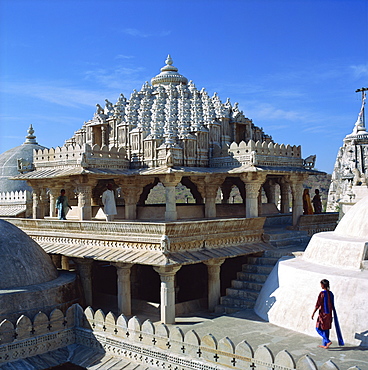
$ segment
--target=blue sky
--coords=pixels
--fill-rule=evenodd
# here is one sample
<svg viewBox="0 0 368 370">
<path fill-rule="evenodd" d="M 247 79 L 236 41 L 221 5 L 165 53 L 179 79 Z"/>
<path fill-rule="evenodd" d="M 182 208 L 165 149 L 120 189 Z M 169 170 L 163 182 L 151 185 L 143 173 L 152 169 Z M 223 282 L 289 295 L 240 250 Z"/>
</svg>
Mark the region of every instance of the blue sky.
<svg viewBox="0 0 368 370">
<path fill-rule="evenodd" d="M 232 103 L 238 102 L 240 109 L 278 143 L 301 145 L 303 157 L 313 154 L 317 155 L 316 168 L 331 173 L 337 152 L 345 136 L 351 132 L 358 115 L 361 96 L 354 90 L 368 86 L 368 0 L 320 0 L 304 1 L 268 0 L 188 1 L 48 0 L 0 0 L 0 153 L 23 143 L 29 125 L 33 124 L 39 144 L 49 147 L 60 145 L 94 115 L 96 102 L 103 105 L 106 98 L 115 103 L 121 92 L 128 98 L 133 89 L 139 90 L 143 83 L 159 73 L 169 52 L 182 75 L 193 81 L 200 90 L 204 86 L 211 96 L 216 91 L 223 102 L 229 97 Z"/>
</svg>

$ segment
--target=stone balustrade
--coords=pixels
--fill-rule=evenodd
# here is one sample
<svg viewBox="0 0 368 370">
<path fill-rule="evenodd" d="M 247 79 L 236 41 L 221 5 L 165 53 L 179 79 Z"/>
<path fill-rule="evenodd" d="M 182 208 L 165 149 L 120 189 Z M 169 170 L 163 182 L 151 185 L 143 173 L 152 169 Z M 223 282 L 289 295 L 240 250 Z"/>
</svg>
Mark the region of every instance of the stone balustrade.
<svg viewBox="0 0 368 370">
<path fill-rule="evenodd" d="M 76 304 L 67 309 L 65 316 L 58 308 L 48 316 L 40 311 L 32 320 L 24 315 L 19 318 L 15 325 L 8 320 L 3 320 L 0 325 L 0 365 L 22 360 L 32 356 L 40 355 L 72 344 L 93 348 L 97 359 L 100 352 L 102 358 L 106 354 L 116 357 L 127 359 L 138 364 L 146 365 L 153 364 L 159 368 L 173 368 L 177 365 L 187 369 L 216 370 L 229 368 L 238 369 L 277 369 L 290 370 L 295 369 L 318 370 L 317 366 L 309 356 L 305 355 L 296 360 L 286 349 L 274 354 L 267 346 L 263 345 L 254 350 L 247 340 L 243 340 L 236 344 L 229 337 L 217 338 L 211 334 L 200 337 L 193 329 L 185 333 L 179 328 L 159 323 L 153 323 L 149 320 L 142 322 L 135 316 L 129 319 L 123 315 L 117 317 L 111 312 L 106 315 L 102 310 L 93 311 L 89 306 L 85 311 Z M 322 369 L 340 369 L 330 360 L 318 367 Z M 347 370 L 359 369 L 356 365 Z M 75 356 L 74 363 L 80 365 Z M 78 346 L 73 352 L 78 353 Z"/>
<path fill-rule="evenodd" d="M 35 168 L 40 168 L 54 166 L 54 167 L 69 166 L 79 166 L 92 168 L 97 167 L 126 169 L 130 167 L 126 158 L 126 152 L 124 148 L 120 148 L 103 146 L 101 147 L 96 144 L 91 147 L 89 144 L 74 144 L 55 148 L 35 150 L 33 159 Z"/>
<path fill-rule="evenodd" d="M 0 192 L 0 204 L 10 204 L 8 203 L 15 204 L 26 204 L 24 203 L 29 202 L 32 200 L 30 191 L 25 190 L 23 191 L 22 191 Z"/>
<path fill-rule="evenodd" d="M 76 245 L 91 245 L 107 247 L 115 247 L 127 249 L 146 249 L 150 251 L 171 252 L 179 251 L 242 245 L 246 243 L 261 242 L 265 217 L 256 218 L 239 218 L 190 221 L 172 222 L 133 222 L 128 221 L 120 222 L 78 221 L 64 221 L 41 219 L 6 219 L 21 229 L 38 242 L 47 242 Z M 161 242 L 165 235 L 165 243 Z"/>
<path fill-rule="evenodd" d="M 317 233 L 328 231 L 332 231 L 336 228 L 339 217 L 339 212 L 331 212 L 329 213 L 325 213 L 309 215 L 301 215 L 298 220 L 297 226 L 291 228 L 295 230 L 306 231 L 310 237 L 311 236 Z"/>
</svg>

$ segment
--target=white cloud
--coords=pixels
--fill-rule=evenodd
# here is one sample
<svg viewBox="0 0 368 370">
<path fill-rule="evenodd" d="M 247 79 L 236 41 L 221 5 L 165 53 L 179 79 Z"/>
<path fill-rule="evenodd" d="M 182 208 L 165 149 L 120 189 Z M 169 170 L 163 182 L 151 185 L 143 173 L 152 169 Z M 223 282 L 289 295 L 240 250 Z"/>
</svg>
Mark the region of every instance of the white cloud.
<svg viewBox="0 0 368 370">
<path fill-rule="evenodd" d="M 368 77 L 368 64 L 362 64 L 360 65 L 353 65 L 349 67 L 352 69 L 355 78 L 361 78 Z"/>
<path fill-rule="evenodd" d="M 135 37 L 147 38 L 150 37 L 162 37 L 169 36 L 171 33 L 171 31 L 162 31 L 154 33 L 147 33 L 143 31 L 133 28 L 127 28 L 123 30 L 122 31 L 122 32 L 128 35 Z"/>
<path fill-rule="evenodd" d="M 65 86 L 59 82 L 49 82 L 35 81 L 33 82 L 19 82 L 3 84 L 0 91 L 5 94 L 13 94 L 21 96 L 28 96 L 40 99 L 44 101 L 62 106 L 71 107 L 76 107 L 83 105 L 93 106 L 107 95 L 103 92 L 93 91 L 76 88 L 72 86 Z"/>
</svg>

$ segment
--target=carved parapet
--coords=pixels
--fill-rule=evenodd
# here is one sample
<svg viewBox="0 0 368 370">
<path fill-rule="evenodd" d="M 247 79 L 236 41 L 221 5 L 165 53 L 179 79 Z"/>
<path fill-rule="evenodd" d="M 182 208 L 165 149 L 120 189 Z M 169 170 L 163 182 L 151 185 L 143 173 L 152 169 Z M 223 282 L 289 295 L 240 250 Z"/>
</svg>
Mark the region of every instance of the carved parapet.
<svg viewBox="0 0 368 370">
<path fill-rule="evenodd" d="M 7 204 L 24 204 L 32 201 L 32 199 L 31 192 L 30 192 L 26 190 L 22 191 L 1 192 L 0 193 L 0 205 Z"/>
<path fill-rule="evenodd" d="M 81 345 L 98 350 L 103 348 L 104 354 L 119 358 L 124 358 L 136 364 L 166 368 L 178 366 L 188 369 L 199 369 L 215 370 L 223 367 L 237 369 L 269 368 L 290 370 L 297 369 L 313 370 L 324 369 L 339 369 L 330 359 L 318 367 L 308 354 L 296 359 L 285 349 L 278 352 L 274 352 L 264 344 L 253 348 L 246 338 L 237 343 L 229 337 L 223 337 L 217 338 L 211 333 L 201 336 L 194 330 L 188 330 L 185 334 L 180 328 L 159 323 L 152 323 L 149 319 L 142 322 L 136 315 L 128 320 L 124 315 L 116 316 L 111 312 L 106 315 L 101 309 L 94 311 L 90 306 L 83 311 L 79 305 L 75 304 L 68 309 L 65 315 L 59 310 L 55 310 L 48 316 L 40 311 L 32 320 L 25 316 L 21 316 L 15 324 L 5 319 L 0 324 L 0 364 L 7 364 L 69 346 L 70 344 Z M 358 367 L 350 367 L 349 370 L 358 369 Z"/>
<path fill-rule="evenodd" d="M 129 222 L 105 223 L 90 221 L 76 222 L 59 222 L 57 220 L 23 219 L 12 218 L 6 219 L 23 230 L 35 240 L 40 243 L 49 243 L 63 245 L 93 247 L 103 247 L 164 252 L 171 252 L 209 248 L 216 248 L 240 245 L 262 241 L 263 225 L 266 218 L 240 218 L 191 222 L 164 222 L 160 223 L 146 222 Z M 161 236 L 167 236 L 164 243 Z"/>
<path fill-rule="evenodd" d="M 128 168 L 128 161 L 126 158 L 126 152 L 124 148 L 120 148 L 103 146 L 101 147 L 96 144 L 92 147 L 87 144 L 80 145 L 76 144 L 54 148 L 34 150 L 34 155 L 33 159 L 35 168 L 68 166 L 79 167 L 77 166 L 86 167 L 124 168 Z"/>
<path fill-rule="evenodd" d="M 336 228 L 339 219 L 339 215 L 338 211 L 333 213 L 327 213 L 308 215 L 302 215 L 299 217 L 297 225 L 293 229 L 307 232 L 309 236 L 311 236 L 319 232 L 332 231 Z"/>
<path fill-rule="evenodd" d="M 235 141 L 229 146 L 227 158 L 224 154 L 224 147 L 215 153 L 217 157 L 211 159 L 211 167 L 225 167 L 241 163 L 243 165 L 258 165 L 284 167 L 303 167 L 303 160 L 301 157 L 301 147 L 274 143 L 265 141 L 256 141 L 251 140 L 247 143 L 242 140 L 238 145 Z"/>
</svg>

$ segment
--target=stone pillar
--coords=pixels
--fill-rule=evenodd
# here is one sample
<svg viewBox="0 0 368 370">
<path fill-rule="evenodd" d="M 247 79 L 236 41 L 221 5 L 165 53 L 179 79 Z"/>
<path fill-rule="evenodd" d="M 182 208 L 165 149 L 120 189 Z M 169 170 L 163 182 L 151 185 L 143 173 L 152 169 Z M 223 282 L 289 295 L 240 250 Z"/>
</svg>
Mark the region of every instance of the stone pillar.
<svg viewBox="0 0 368 370">
<path fill-rule="evenodd" d="M 123 196 L 124 194 L 125 214 L 125 219 L 128 220 L 133 220 L 137 219 L 137 187 L 134 183 L 133 185 L 125 185 L 123 189 L 122 187 Z"/>
<path fill-rule="evenodd" d="M 118 294 L 117 292 L 119 314 L 123 314 L 127 316 L 131 315 L 131 283 L 130 278 L 131 268 L 134 264 L 122 263 L 113 263 L 117 270 L 117 284 Z"/>
<path fill-rule="evenodd" d="M 216 198 L 218 187 L 218 185 L 206 184 L 205 191 L 206 196 L 205 199 L 205 218 L 215 218 L 216 216 Z"/>
<path fill-rule="evenodd" d="M 57 217 L 56 206 L 56 201 L 60 193 L 59 189 L 54 188 L 50 188 L 49 194 L 50 204 L 50 217 Z"/>
<path fill-rule="evenodd" d="M 40 194 L 40 198 L 39 207 L 40 211 L 39 214 L 39 218 L 44 219 L 45 215 L 46 207 L 48 199 L 48 196 L 45 188 L 42 188 Z"/>
<path fill-rule="evenodd" d="M 226 204 L 229 203 L 229 200 L 232 188 L 232 183 L 225 182 L 221 185 L 222 197 L 221 202 L 222 204 Z"/>
<path fill-rule="evenodd" d="M 217 304 L 219 304 L 219 300 L 221 295 L 220 290 L 221 286 L 220 285 L 220 269 L 222 264 L 225 260 L 225 258 L 218 258 L 220 259 L 215 259 L 204 262 L 207 266 L 208 272 L 208 308 L 210 311 L 214 311 Z"/>
<path fill-rule="evenodd" d="M 292 214 L 293 226 L 296 226 L 299 218 L 303 213 L 303 202 L 302 198 L 303 194 L 303 183 L 301 182 L 296 182 L 298 183 L 293 183 L 289 186 L 291 186 L 292 194 Z"/>
<path fill-rule="evenodd" d="M 289 184 L 288 184 L 285 182 L 281 182 L 280 184 L 281 202 L 281 207 L 280 212 L 283 213 L 289 213 L 290 211 L 289 189 Z"/>
<path fill-rule="evenodd" d="M 182 267 L 180 266 L 160 266 L 158 267 L 154 267 L 154 270 L 160 274 L 161 284 L 160 304 L 161 316 L 161 322 L 165 324 L 174 324 L 175 322 L 175 275 L 177 271 Z"/>
<path fill-rule="evenodd" d="M 78 203 L 79 213 L 79 220 L 91 220 L 92 218 L 92 210 L 91 203 L 92 187 L 89 185 L 85 185 L 79 184 L 76 189 L 78 194 Z"/>
<path fill-rule="evenodd" d="M 241 175 L 241 180 L 245 183 L 246 197 L 246 218 L 259 217 L 259 209 L 258 205 L 259 199 L 258 197 L 261 186 L 264 182 L 265 178 L 265 175 L 259 175 L 256 173 L 246 173 Z"/>
<path fill-rule="evenodd" d="M 276 204 L 275 195 L 276 186 L 273 180 L 268 180 L 263 186 L 263 188 L 266 194 L 267 198 L 267 202 Z"/>
<path fill-rule="evenodd" d="M 107 131 L 105 126 L 101 126 L 101 144 L 102 142 L 101 146 L 103 146 L 107 144 Z"/>
<path fill-rule="evenodd" d="M 245 183 L 246 193 L 246 218 L 257 217 L 259 216 L 258 201 L 258 196 L 261 185 L 260 183 Z"/>
<path fill-rule="evenodd" d="M 173 221 L 177 220 L 176 201 L 176 188 L 175 190 L 176 185 L 180 182 L 181 178 L 182 177 L 177 175 L 171 174 L 173 175 L 167 175 L 160 177 L 160 181 L 162 182 L 165 187 L 166 205 L 165 217 L 165 221 Z"/>
<path fill-rule="evenodd" d="M 89 259 L 76 258 L 75 260 L 74 260 L 77 265 L 77 270 L 79 274 L 83 289 L 84 292 L 85 302 L 87 306 L 92 306 L 93 301 L 92 296 L 92 268 L 93 260 Z"/>
<path fill-rule="evenodd" d="M 69 271 L 70 268 L 69 263 L 69 258 L 66 256 L 62 255 L 61 258 L 61 267 L 64 271 L 65 270 Z"/>
<path fill-rule="evenodd" d="M 42 218 L 41 215 L 41 189 L 39 188 L 33 187 L 33 192 L 32 196 L 33 200 L 32 213 L 32 218 L 34 219 L 38 219 Z"/>
</svg>

